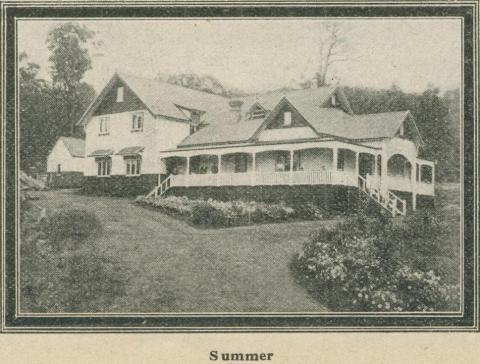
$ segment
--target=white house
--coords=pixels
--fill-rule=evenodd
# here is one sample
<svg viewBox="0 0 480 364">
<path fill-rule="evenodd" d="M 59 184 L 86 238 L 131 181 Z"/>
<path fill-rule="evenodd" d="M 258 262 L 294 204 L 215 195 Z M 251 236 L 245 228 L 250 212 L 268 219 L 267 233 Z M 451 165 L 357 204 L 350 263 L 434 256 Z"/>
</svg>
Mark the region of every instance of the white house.
<svg viewBox="0 0 480 364">
<path fill-rule="evenodd" d="M 151 194 L 178 193 L 187 194 L 195 192 L 205 196 L 218 197 L 221 193 L 233 196 L 248 193 L 250 198 L 260 198 L 274 190 L 286 199 L 306 194 L 306 186 L 311 196 L 336 194 L 340 190 L 360 191 L 394 214 L 405 214 L 408 208 L 416 209 L 417 201 L 432 201 L 434 194 L 434 163 L 418 158 L 423 142 L 412 115 L 408 111 L 363 115 L 354 115 L 341 87 L 335 86 L 285 92 L 275 92 L 249 97 L 230 99 L 165 83 L 116 73 L 79 122 L 84 125 L 86 135 L 85 190 L 117 194 L 141 194 L 151 190 Z"/>
<path fill-rule="evenodd" d="M 50 152 L 47 159 L 47 182 L 49 186 L 58 188 L 75 187 L 81 187 L 83 182 L 84 161 L 85 151 L 85 141 L 79 138 L 65 137 L 60 137 Z"/>
</svg>

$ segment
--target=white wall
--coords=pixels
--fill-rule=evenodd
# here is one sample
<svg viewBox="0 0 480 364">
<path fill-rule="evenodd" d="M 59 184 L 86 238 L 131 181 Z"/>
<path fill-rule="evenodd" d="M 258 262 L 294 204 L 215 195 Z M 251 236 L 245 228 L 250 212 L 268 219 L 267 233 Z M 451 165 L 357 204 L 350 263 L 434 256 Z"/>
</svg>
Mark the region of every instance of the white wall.
<svg viewBox="0 0 480 364">
<path fill-rule="evenodd" d="M 266 129 L 261 132 L 258 137 L 258 141 L 268 141 L 289 140 L 300 139 L 315 138 L 319 136 L 309 127 L 288 127 L 290 128 L 272 129 Z"/>
<path fill-rule="evenodd" d="M 161 173 L 161 169 L 159 157 L 159 151 L 167 149 L 172 149 L 189 134 L 189 124 L 182 122 L 171 121 L 164 118 L 156 118 L 150 114 L 147 110 L 140 110 L 144 112 L 144 118 L 143 131 L 140 132 L 132 131 L 131 124 L 133 111 L 92 117 L 85 129 L 86 135 L 86 156 L 99 149 L 112 149 L 114 153 L 112 156 L 112 175 L 125 175 L 126 169 L 123 157 L 114 154 L 126 147 L 140 146 L 145 148 L 142 154 L 142 161 L 141 174 L 154 174 Z M 94 157 L 86 157 L 85 170 L 85 175 L 89 176 L 93 176 L 97 174 L 97 167 Z M 110 116 L 108 135 L 99 135 L 99 123 L 100 117 Z"/>
<path fill-rule="evenodd" d="M 76 157 L 72 157 L 66 147 L 62 140 L 58 140 L 54 147 L 50 153 L 47 159 L 47 172 L 57 172 L 59 163 L 61 166 L 61 172 L 83 172 L 84 168 L 84 158 Z"/>
</svg>

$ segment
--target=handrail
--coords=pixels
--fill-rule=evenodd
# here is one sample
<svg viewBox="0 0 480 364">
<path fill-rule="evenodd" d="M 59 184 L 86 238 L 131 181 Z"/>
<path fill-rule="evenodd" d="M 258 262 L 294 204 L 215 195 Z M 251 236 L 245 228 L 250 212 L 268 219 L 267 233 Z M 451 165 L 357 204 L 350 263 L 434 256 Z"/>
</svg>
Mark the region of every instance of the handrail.
<svg viewBox="0 0 480 364">
<path fill-rule="evenodd" d="M 171 184 L 171 175 L 170 175 L 158 185 L 150 192 L 146 195 L 146 197 L 150 197 L 152 196 L 156 197 L 161 196 L 170 188 Z"/>
<path fill-rule="evenodd" d="M 398 214 L 404 216 L 406 215 L 406 201 L 400 198 L 392 192 L 388 190 L 386 196 L 384 196 L 379 188 L 370 188 L 367 184 L 367 179 L 360 175 L 358 175 L 358 188 L 392 214 L 392 216 L 396 216 Z M 401 205 L 401 208 L 398 206 Z"/>
</svg>

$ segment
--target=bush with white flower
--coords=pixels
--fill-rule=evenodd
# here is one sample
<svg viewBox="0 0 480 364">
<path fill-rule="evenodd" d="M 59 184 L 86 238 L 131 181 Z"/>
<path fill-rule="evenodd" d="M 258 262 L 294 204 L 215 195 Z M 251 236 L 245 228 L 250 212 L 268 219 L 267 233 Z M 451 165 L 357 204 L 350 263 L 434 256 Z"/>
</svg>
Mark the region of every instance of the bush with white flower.
<svg viewBox="0 0 480 364">
<path fill-rule="evenodd" d="M 217 201 L 212 199 L 204 200 L 193 200 L 183 196 L 152 197 L 138 196 L 135 202 L 142 205 L 150 206 L 170 214 L 188 217 L 193 224 L 204 226 L 234 226 L 265 222 L 278 222 L 285 221 L 295 216 L 295 210 L 287 206 L 283 203 L 277 204 L 270 204 L 258 202 L 231 201 L 227 202 Z"/>
<path fill-rule="evenodd" d="M 403 242 L 397 237 L 409 229 L 410 220 L 419 229 L 418 221 L 414 219 L 408 220 L 403 224 L 395 224 L 389 219 L 382 217 L 373 219 L 358 215 L 331 229 L 323 229 L 312 235 L 294 262 L 293 266 L 311 292 L 325 304 L 336 309 L 356 311 L 369 311 L 422 312 L 446 310 L 459 310 L 459 286 L 446 283 L 434 270 L 422 270 L 422 263 L 414 264 L 404 257 L 403 250 L 414 247 L 412 241 Z M 435 229 L 425 225 L 424 232 L 417 230 L 415 239 L 423 240 L 428 246 L 427 239 L 435 240 Z M 430 224 L 433 220 L 424 222 Z"/>
</svg>

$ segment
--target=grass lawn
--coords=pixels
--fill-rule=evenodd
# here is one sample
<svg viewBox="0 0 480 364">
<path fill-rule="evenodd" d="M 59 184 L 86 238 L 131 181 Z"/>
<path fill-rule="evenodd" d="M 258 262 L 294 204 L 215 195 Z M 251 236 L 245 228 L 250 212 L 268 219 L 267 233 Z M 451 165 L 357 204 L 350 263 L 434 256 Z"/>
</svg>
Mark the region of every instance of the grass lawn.
<svg viewBox="0 0 480 364">
<path fill-rule="evenodd" d="M 222 229 L 197 229 L 162 213 L 133 205 L 129 199 L 119 198 L 82 196 L 68 191 L 31 193 L 40 199 L 33 201 L 36 206 L 47 208 L 48 213 L 61 208 L 79 208 L 93 210 L 102 222 L 104 231 L 99 240 L 100 246 L 125 267 L 129 277 L 126 295 L 118 298 L 113 307 L 91 307 L 93 312 L 186 312 L 264 312 L 325 311 L 324 307 L 310 296 L 295 280 L 289 266 L 294 255 L 298 252 L 310 233 L 322 224 L 332 225 L 334 221 L 320 222 L 316 221 L 270 224 Z"/>
</svg>

